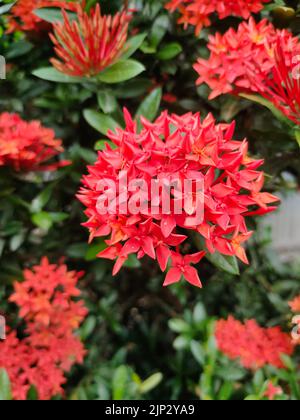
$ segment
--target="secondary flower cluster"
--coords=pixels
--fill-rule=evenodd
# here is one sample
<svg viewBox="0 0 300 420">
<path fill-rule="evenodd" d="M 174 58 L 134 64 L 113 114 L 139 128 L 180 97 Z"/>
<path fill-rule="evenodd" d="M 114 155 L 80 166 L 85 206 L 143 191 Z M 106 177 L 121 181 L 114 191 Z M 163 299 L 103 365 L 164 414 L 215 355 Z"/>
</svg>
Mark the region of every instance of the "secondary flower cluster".
<svg viewBox="0 0 300 420">
<path fill-rule="evenodd" d="M 81 295 L 76 285 L 83 273 L 68 272 L 66 265 L 51 265 L 47 258 L 43 258 L 40 265 L 35 267 L 31 270 L 24 270 L 24 282 L 14 284 L 15 291 L 10 300 L 18 305 L 20 309 L 20 316 L 26 323 L 25 338 L 19 339 L 14 331 L 8 332 L 6 341 L 0 343 L 0 367 L 6 369 L 11 381 L 14 400 L 25 400 L 29 390 L 34 385 L 40 400 L 47 400 L 56 395 L 63 393 L 62 385 L 66 382 L 64 373 L 69 371 L 75 363 L 82 363 L 85 352 L 82 344 L 74 333 L 88 312 L 84 306 L 83 301 L 74 301 Z"/>
<path fill-rule="evenodd" d="M 258 325 L 255 320 L 246 321 L 244 324 L 230 316 L 227 320 L 221 320 L 217 322 L 215 334 L 219 350 L 231 359 L 239 359 L 241 364 L 248 369 L 259 369 L 267 365 L 271 365 L 278 368 L 283 368 L 284 366 L 280 355 L 286 355 L 291 356 L 295 350 L 289 335 L 281 331 L 280 327 L 270 328 L 263 328 Z"/>
<path fill-rule="evenodd" d="M 201 31 L 203 27 L 207 27 L 211 25 L 211 16 L 216 13 L 219 19 L 223 19 L 229 16 L 234 16 L 241 17 L 244 19 L 248 19 L 252 13 L 259 13 L 263 8 L 265 3 L 268 3 L 272 0 L 171 0 L 166 6 L 167 9 L 173 12 L 178 9 L 182 16 L 179 18 L 179 23 L 185 26 L 191 25 L 196 27 L 196 34 L 198 35 Z"/>
<path fill-rule="evenodd" d="M 269 101 L 287 117 L 295 123 L 299 124 L 300 101 L 299 74 L 297 74 L 297 63 L 299 63 L 300 45 L 299 39 L 286 30 L 279 30 L 266 20 L 257 23 L 251 18 L 248 23 L 244 21 L 235 31 L 232 27 L 223 35 L 218 33 L 210 38 L 208 46 L 211 53 L 208 59 L 199 59 L 194 67 L 199 75 L 198 84 L 206 83 L 212 90 L 210 99 L 214 99 L 220 95 L 228 93 L 235 94 L 246 93 L 259 94 Z"/>
<path fill-rule="evenodd" d="M 34 10 L 42 8 L 52 7 L 63 8 L 70 11 L 76 11 L 76 3 L 62 0 L 18 0 L 11 10 L 8 19 L 8 32 L 13 32 L 19 30 L 25 32 L 35 32 L 51 28 L 51 26 L 34 14 Z"/>
<path fill-rule="evenodd" d="M 46 165 L 44 164 L 63 151 L 62 142 L 55 138 L 54 130 L 43 127 L 39 121 L 26 122 L 17 114 L 4 113 L 0 115 L 0 166 L 7 166 L 11 167 L 16 171 L 27 171 L 50 170 L 54 170 L 62 166 L 68 165 L 70 162 L 62 161 L 56 164 Z"/>
<path fill-rule="evenodd" d="M 71 22 L 67 14 L 63 11 L 64 19 L 63 23 L 58 22 L 54 24 L 54 35 L 50 34 L 51 39 L 54 44 L 56 53 L 60 60 L 52 58 L 51 62 L 56 69 L 68 75 L 75 76 L 91 76 L 96 75 L 103 70 L 117 61 L 124 51 L 125 44 L 127 39 L 128 26 L 131 18 L 127 11 L 120 12 L 113 16 L 107 15 L 101 15 L 100 5 L 98 5 L 87 14 L 84 10 L 83 6 L 77 5 L 77 13 L 78 21 L 75 20 Z"/>
<path fill-rule="evenodd" d="M 199 114 L 169 115 L 166 110 L 153 124 L 141 117 L 142 128 L 141 132 L 125 109 L 126 128 L 107 133 L 108 137 L 115 144 L 116 149 L 107 144 L 106 149 L 99 153 L 97 162 L 88 168 L 90 174 L 83 178 L 84 187 L 79 194 L 79 198 L 86 207 L 86 214 L 89 219 L 85 226 L 89 228 L 91 241 L 96 237 L 110 237 L 106 242 L 109 247 L 98 256 L 116 261 L 114 275 L 118 272 L 130 254 L 137 254 L 139 259 L 147 255 L 152 259 L 156 259 L 164 272 L 170 259 L 172 264 L 164 284 L 168 285 L 179 281 L 182 276 L 193 285 L 201 287 L 201 283 L 196 270 L 190 264 L 196 264 L 203 258 L 205 252 L 185 256 L 180 247 L 188 238 L 177 230 L 182 228 L 193 232 L 204 240 L 210 253 L 218 252 L 230 256 L 236 256 L 246 263 L 248 262 L 243 245 L 251 236 L 246 225 L 247 215 L 262 215 L 277 209 L 268 205 L 279 201 L 275 196 L 261 191 L 264 184 L 264 174 L 257 170 L 264 161 L 251 159 L 248 155 L 248 144 L 246 140 L 241 142 L 233 139 L 235 124 L 217 124 L 211 114 L 202 121 Z M 125 178 L 130 182 L 137 180 L 141 183 L 139 201 L 145 204 L 133 212 L 130 205 L 123 209 L 124 205 L 138 200 L 136 188 L 131 189 L 125 188 L 123 182 Z M 191 192 L 184 191 L 188 196 L 180 195 L 175 187 L 170 198 L 170 186 L 180 179 L 180 184 L 192 183 Z M 99 212 L 99 204 L 106 200 L 113 190 L 116 194 L 115 206 L 107 207 L 107 211 Z M 155 195 L 153 202 L 149 194 L 152 190 L 154 181 L 158 181 L 162 187 Z M 200 202 L 204 206 L 201 219 L 191 217 Z M 171 203 L 165 212 L 164 207 L 169 198 Z M 108 191 L 104 189 L 103 180 L 109 185 Z"/>
</svg>

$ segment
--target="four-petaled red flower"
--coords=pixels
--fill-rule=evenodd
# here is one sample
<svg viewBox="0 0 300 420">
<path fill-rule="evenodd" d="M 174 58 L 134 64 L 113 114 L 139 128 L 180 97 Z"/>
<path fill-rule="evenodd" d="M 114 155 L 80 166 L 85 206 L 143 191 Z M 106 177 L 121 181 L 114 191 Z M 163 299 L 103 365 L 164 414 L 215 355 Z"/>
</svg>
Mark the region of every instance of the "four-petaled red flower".
<svg viewBox="0 0 300 420">
<path fill-rule="evenodd" d="M 62 385 L 66 382 L 64 373 L 69 371 L 75 363 L 82 363 L 85 352 L 84 348 L 80 340 L 74 333 L 88 313 L 82 301 L 78 300 L 80 292 L 76 285 L 84 273 L 68 272 L 66 265 L 51 265 L 47 258 L 43 258 L 40 265 L 24 271 L 25 280 L 14 284 L 15 291 L 10 300 L 18 305 L 20 309 L 20 316 L 26 324 L 25 338 L 19 339 L 15 331 L 8 330 L 7 340 L 0 343 L 0 368 L 4 368 L 8 373 L 12 386 L 13 397 L 17 400 L 25 400 L 31 387 L 35 386 L 40 400 L 48 400 L 52 397 L 63 393 Z"/>
<path fill-rule="evenodd" d="M 15 114 L 4 113 L 0 115 L 0 166 L 8 166 L 12 168 L 16 171 L 22 171 L 26 172 L 30 171 L 51 170 L 55 170 L 63 166 L 69 165 L 70 161 L 63 161 L 53 164 L 45 164 L 51 159 L 63 151 L 62 142 L 55 138 L 54 130 L 43 127 L 39 121 L 27 122 L 21 119 L 19 115 Z"/>
<path fill-rule="evenodd" d="M 88 222 L 84 224 L 90 230 L 90 240 L 99 237 L 107 237 L 106 242 L 109 248 L 100 253 L 99 257 L 115 260 L 114 274 L 118 273 L 130 254 L 136 254 L 139 259 L 147 256 L 158 261 L 160 267 L 164 272 L 171 258 L 172 266 L 164 285 L 178 282 L 182 276 L 189 282 L 200 287 L 201 283 L 196 270 L 190 264 L 197 264 L 204 255 L 202 252 L 195 257 L 184 256 L 181 247 L 188 237 L 178 233 L 178 229 L 194 232 L 203 238 L 210 253 L 219 252 L 225 255 L 236 256 L 246 263 L 248 262 L 243 245 L 253 233 L 248 231 L 245 220 L 249 214 L 262 215 L 277 209 L 269 204 L 279 201 L 275 196 L 262 192 L 264 180 L 263 173 L 257 170 L 264 161 L 251 159 L 248 155 L 248 142 L 233 140 L 234 124 L 217 124 L 211 114 L 202 121 L 199 114 L 171 115 L 164 111 L 153 124 L 141 117 L 142 130 L 138 132 L 136 123 L 125 109 L 126 128 L 107 133 L 108 137 L 116 145 L 114 149 L 107 143 L 106 150 L 99 152 L 97 163 L 89 168 L 89 175 L 83 178 L 83 186 L 78 197 L 86 207 Z M 136 188 L 129 188 L 130 184 L 137 181 L 140 185 L 139 195 L 140 206 L 133 208 L 129 205 L 136 200 Z M 182 185 L 189 181 L 192 188 L 188 191 L 179 191 L 174 182 L 179 180 Z M 200 219 L 191 217 L 197 208 L 197 203 L 204 206 Z M 153 194 L 152 187 L 154 182 L 159 182 L 160 190 Z M 125 178 L 129 182 L 124 186 L 122 182 Z M 106 205 L 99 210 L 99 203 Z M 199 181 L 201 186 L 200 191 L 197 187 Z M 167 209 L 163 206 L 170 201 Z"/>
<path fill-rule="evenodd" d="M 166 8 L 172 12 L 176 10 L 180 12 L 181 16 L 178 22 L 186 27 L 191 25 L 196 27 L 196 33 L 198 36 L 203 27 L 207 27 L 211 25 L 211 17 L 216 13 L 221 20 L 229 16 L 234 16 L 241 17 L 244 19 L 248 19 L 252 13 L 259 13 L 263 8 L 265 3 L 268 3 L 272 0 L 172 0 L 167 3 Z"/>
<path fill-rule="evenodd" d="M 216 329 L 215 334 L 219 350 L 231 359 L 239 359 L 241 364 L 246 368 L 251 369 L 259 369 L 267 365 L 270 365 L 279 368 L 285 367 L 280 356 L 285 355 L 291 356 L 295 350 L 290 335 L 283 332 L 279 327 L 271 328 L 263 328 L 258 325 L 255 320 L 246 321 L 244 324 L 230 316 L 227 320 L 219 320 L 216 325 Z"/>
<path fill-rule="evenodd" d="M 92 76 L 96 75 L 117 61 L 125 50 L 125 46 L 127 38 L 129 22 L 131 18 L 127 11 L 120 12 L 113 16 L 107 15 L 101 15 L 100 5 L 98 5 L 87 14 L 81 5 L 77 5 L 77 20 L 71 21 L 66 12 L 63 11 L 64 18 L 64 22 L 58 22 L 54 24 L 54 34 L 49 35 L 55 47 L 56 53 L 59 59 L 54 58 L 50 61 L 56 69 L 65 74 L 72 76 Z"/>
</svg>

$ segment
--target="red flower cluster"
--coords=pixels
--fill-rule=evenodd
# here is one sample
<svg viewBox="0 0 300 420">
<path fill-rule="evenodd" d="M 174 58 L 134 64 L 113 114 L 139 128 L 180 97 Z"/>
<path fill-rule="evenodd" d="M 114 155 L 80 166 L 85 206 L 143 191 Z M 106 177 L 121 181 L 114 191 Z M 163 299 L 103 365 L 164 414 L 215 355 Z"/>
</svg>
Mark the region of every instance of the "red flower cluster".
<svg viewBox="0 0 300 420">
<path fill-rule="evenodd" d="M 278 368 L 284 368 L 281 358 L 281 354 L 290 356 L 294 353 L 294 348 L 290 336 L 282 331 L 279 327 L 271 328 L 263 328 L 258 325 L 255 320 L 250 320 L 243 324 L 231 317 L 227 320 L 221 320 L 217 322 L 215 334 L 219 350 L 231 359 L 240 359 L 241 364 L 246 368 L 251 369 L 259 369 L 267 365 L 271 365 Z"/>
<path fill-rule="evenodd" d="M 272 0 L 171 0 L 165 7 L 172 12 L 178 9 L 182 16 L 180 17 L 179 22 L 185 26 L 191 25 L 196 27 L 196 34 L 198 35 L 201 31 L 203 27 L 207 27 L 211 25 L 211 17 L 213 14 L 217 14 L 220 20 L 230 16 L 242 17 L 244 19 L 248 19 L 252 13 L 259 13 L 263 8 L 265 3 L 268 3 Z"/>
<path fill-rule="evenodd" d="M 293 312 L 296 313 L 300 313 L 300 296 L 297 296 L 293 301 L 289 302 L 290 307 Z"/>
<path fill-rule="evenodd" d="M 33 13 L 34 10 L 42 8 L 51 7 L 63 8 L 70 11 L 76 11 L 76 3 L 62 0 L 18 0 L 11 10 L 11 14 L 8 18 L 8 32 L 13 32 L 18 30 L 26 32 L 46 30 L 50 29 L 51 25 L 41 19 Z"/>
<path fill-rule="evenodd" d="M 187 238 L 176 230 L 181 228 L 197 233 L 203 238 L 210 253 L 219 252 L 225 255 L 236 256 L 246 263 L 248 262 L 243 245 L 250 237 L 246 224 L 246 217 L 250 215 L 262 215 L 277 209 L 267 205 L 279 201 L 275 196 L 261 191 L 264 184 L 264 174 L 257 170 L 264 162 L 251 159 L 248 155 L 248 144 L 246 140 L 240 142 L 233 139 L 235 124 L 217 124 L 211 114 L 201 121 L 200 114 L 170 115 L 165 111 L 153 124 L 141 117 L 142 128 L 141 132 L 125 109 L 126 128 L 107 133 L 116 148 L 112 148 L 108 143 L 105 151 L 99 152 L 98 159 L 94 166 L 89 167 L 89 175 L 83 178 L 84 187 L 80 192 L 78 197 L 87 208 L 86 213 L 89 219 L 85 226 L 89 228 L 91 241 L 96 237 L 111 237 L 106 241 L 108 248 L 98 256 L 116 261 L 114 275 L 118 272 L 130 254 L 137 254 L 139 259 L 146 255 L 157 260 L 162 271 L 166 270 L 168 262 L 171 258 L 172 267 L 166 278 L 165 285 L 177 282 L 183 277 L 193 285 L 201 287 L 201 283 L 196 270 L 189 265 L 199 263 L 205 253 L 184 256 L 180 248 Z M 192 217 L 200 202 L 203 206 L 201 220 Z M 191 191 L 179 192 L 178 181 L 180 185 L 191 183 Z M 162 188 L 153 194 L 153 183 L 158 183 Z M 99 205 L 108 202 L 112 203 L 99 212 Z M 140 206 L 130 206 L 138 200 Z M 133 188 L 129 187 L 131 182 L 135 183 Z M 169 205 L 165 210 L 165 203 L 169 201 Z M 170 187 L 174 187 L 174 191 L 170 193 Z M 124 185 L 125 178 L 128 182 Z"/>
<path fill-rule="evenodd" d="M 39 266 L 34 267 L 32 271 L 28 270 L 24 271 L 25 282 L 21 283 L 15 283 L 15 292 L 9 300 L 16 303 L 20 308 L 20 316 L 26 323 L 26 338 L 18 339 L 15 332 L 8 332 L 7 340 L 0 344 L 0 367 L 6 369 L 12 384 L 14 400 L 25 400 L 30 387 L 35 386 L 40 400 L 47 400 L 56 395 L 63 393 L 62 386 L 66 381 L 63 372 L 68 372 L 75 363 L 82 363 L 85 351 L 81 342 L 74 334 L 74 330 L 78 328 L 87 313 L 82 301 L 73 301 L 81 295 L 76 286 L 83 273 L 68 272 L 66 265 L 51 265 L 45 257 Z"/>
<path fill-rule="evenodd" d="M 50 170 L 54 170 L 60 167 L 68 165 L 70 162 L 64 161 L 51 165 L 45 165 L 43 164 L 63 151 L 61 140 L 55 139 L 55 134 L 53 130 L 43 127 L 39 121 L 27 122 L 21 119 L 19 115 L 15 114 L 4 113 L 0 115 L 0 166 L 10 166 L 16 171 L 27 171 Z"/>
<path fill-rule="evenodd" d="M 115 62 L 121 56 L 124 51 L 127 35 L 130 16 L 126 10 L 113 16 L 108 15 L 102 16 L 99 3 L 95 8 L 90 10 L 90 14 L 85 13 L 84 8 L 78 4 L 77 9 L 78 21 L 71 21 L 64 11 L 64 23 L 54 23 L 54 35 L 50 34 L 51 39 L 54 44 L 56 53 L 60 60 L 52 59 L 51 61 L 54 67 L 65 74 L 73 76 L 92 76 L 96 75 Z"/>
<path fill-rule="evenodd" d="M 299 125 L 300 97 L 299 74 L 296 74 L 297 57 L 299 63 L 300 45 L 299 39 L 286 30 L 279 31 L 265 19 L 257 23 L 251 18 L 248 23 L 243 22 L 236 31 L 231 28 L 223 35 L 219 34 L 210 37 L 208 47 L 211 52 L 209 60 L 199 59 L 194 67 L 199 75 L 198 84 L 206 83 L 212 90 L 210 97 L 212 99 L 220 95 L 228 93 L 236 94 L 243 93 L 250 93 L 259 94 L 273 103 L 283 114 Z"/>
</svg>

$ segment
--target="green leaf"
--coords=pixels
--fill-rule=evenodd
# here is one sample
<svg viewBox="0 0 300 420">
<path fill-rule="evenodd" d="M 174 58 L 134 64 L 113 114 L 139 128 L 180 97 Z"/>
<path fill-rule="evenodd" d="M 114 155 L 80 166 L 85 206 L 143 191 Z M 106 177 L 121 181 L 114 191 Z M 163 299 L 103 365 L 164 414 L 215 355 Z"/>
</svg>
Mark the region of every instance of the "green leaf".
<svg viewBox="0 0 300 420">
<path fill-rule="evenodd" d="M 7 373 L 6 370 L 1 368 L 0 371 L 0 401 L 7 401 L 12 400 L 11 386 L 9 378 Z"/>
<path fill-rule="evenodd" d="M 12 8 L 16 2 L 12 2 L 14 3 L 3 5 L 4 6 L 0 6 L 0 15 L 7 13 Z"/>
<path fill-rule="evenodd" d="M 134 60 L 121 60 L 107 69 L 100 73 L 97 77 L 98 80 L 104 83 L 111 84 L 119 83 L 133 78 L 143 72 L 145 68 L 142 64 Z"/>
<path fill-rule="evenodd" d="M 162 373 L 157 373 L 151 376 L 142 383 L 139 388 L 141 394 L 145 394 L 149 392 L 155 388 L 162 382 L 163 378 L 163 377 Z"/>
<path fill-rule="evenodd" d="M 190 327 L 188 323 L 187 323 L 183 320 L 179 318 L 177 319 L 171 319 L 168 324 L 170 329 L 174 332 L 179 333 L 185 333 L 189 331 L 190 329 Z"/>
<path fill-rule="evenodd" d="M 114 112 L 117 108 L 118 107 L 118 103 L 112 91 L 108 90 L 102 90 L 98 92 L 97 97 L 98 102 L 99 106 L 104 113 L 106 114 L 110 114 Z"/>
<path fill-rule="evenodd" d="M 101 140 L 97 141 L 94 147 L 95 150 L 98 151 L 102 151 L 106 149 L 106 145 L 108 144 L 112 149 L 116 149 L 118 147 L 115 144 L 108 140 Z"/>
<path fill-rule="evenodd" d="M 40 212 L 49 201 L 53 192 L 54 184 L 51 184 L 38 195 L 32 202 L 30 207 L 30 211 L 33 213 L 35 213 Z"/>
<path fill-rule="evenodd" d="M 142 33 L 135 36 L 128 40 L 125 46 L 125 52 L 122 56 L 122 60 L 125 60 L 131 57 L 140 47 L 144 41 L 147 35 L 146 33 Z"/>
<path fill-rule="evenodd" d="M 111 117 L 109 116 L 90 109 L 86 109 L 83 113 L 85 119 L 88 123 L 89 125 L 102 134 L 107 135 L 107 132 L 110 130 L 114 131 L 117 127 L 120 127 L 118 123 Z"/>
<path fill-rule="evenodd" d="M 151 46 L 155 48 L 159 45 L 161 41 L 164 37 L 168 29 L 169 25 L 169 17 L 166 13 L 166 15 L 160 15 L 154 22 L 151 30 L 149 42 Z"/>
<path fill-rule="evenodd" d="M 85 79 L 78 77 L 74 77 L 66 75 L 60 72 L 54 68 L 52 67 L 45 67 L 36 70 L 32 72 L 33 75 L 41 79 L 48 81 L 56 82 L 61 83 L 80 83 L 84 81 Z"/>
<path fill-rule="evenodd" d="M 50 214 L 46 212 L 41 212 L 34 214 L 31 219 L 32 221 L 35 225 L 43 230 L 47 231 L 52 227 L 53 223 L 53 221 Z"/>
<path fill-rule="evenodd" d="M 161 48 L 157 54 L 157 58 L 160 60 L 164 61 L 166 60 L 170 60 L 174 58 L 182 52 L 182 48 L 180 44 L 175 42 L 171 43 L 170 43 Z"/>
<path fill-rule="evenodd" d="M 141 267 L 141 263 L 138 259 L 136 255 L 132 254 L 131 253 L 128 257 L 127 261 L 124 263 L 124 267 L 130 268 L 132 269 L 136 268 L 140 268 Z"/>
<path fill-rule="evenodd" d="M 161 88 L 157 88 L 150 93 L 141 104 L 137 111 L 136 116 L 137 120 L 141 115 L 150 121 L 153 121 L 157 115 L 160 106 L 162 95 L 162 90 Z"/>
<path fill-rule="evenodd" d="M 35 9 L 32 13 L 41 19 L 47 22 L 52 23 L 59 22 L 63 22 L 63 15 L 61 9 L 57 8 L 41 8 L 39 9 Z M 70 20 L 71 21 L 76 19 L 77 17 L 76 13 L 68 12 L 66 11 Z"/>
<path fill-rule="evenodd" d="M 258 95 L 252 94 L 242 94 L 242 93 L 238 95 L 244 98 L 257 103 L 269 109 L 278 120 L 287 125 L 291 127 L 293 127 L 294 124 L 269 101 L 266 99 Z"/>
<path fill-rule="evenodd" d="M 193 340 L 191 343 L 191 351 L 194 357 L 201 366 L 204 366 L 205 364 L 205 353 L 201 345 L 197 341 Z"/>
<path fill-rule="evenodd" d="M 206 254 L 206 258 L 216 267 L 223 271 L 233 275 L 239 275 L 240 271 L 237 258 L 236 257 L 226 256 L 223 255 L 218 252 L 215 252 L 215 254 Z"/>
<path fill-rule="evenodd" d="M 29 390 L 27 394 L 27 400 L 33 400 L 35 401 L 39 399 L 38 394 L 36 387 L 32 385 Z"/>
<path fill-rule="evenodd" d="M 112 379 L 112 384 L 113 400 L 123 400 L 126 393 L 126 387 L 128 380 L 128 369 L 127 367 L 123 365 L 116 369 Z"/>
</svg>

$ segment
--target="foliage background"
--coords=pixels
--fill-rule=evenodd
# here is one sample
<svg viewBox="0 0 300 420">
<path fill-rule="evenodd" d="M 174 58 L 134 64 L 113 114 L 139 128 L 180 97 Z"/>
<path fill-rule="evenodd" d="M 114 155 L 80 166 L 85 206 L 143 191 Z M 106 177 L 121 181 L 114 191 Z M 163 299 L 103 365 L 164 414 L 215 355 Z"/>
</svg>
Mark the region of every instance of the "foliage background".
<svg viewBox="0 0 300 420">
<path fill-rule="evenodd" d="M 266 378 L 287 379 L 284 375 L 294 375 L 293 399 L 300 399 L 296 370 L 290 365 L 288 374 L 270 369 L 252 374 L 219 354 L 216 350 L 213 338 L 213 320 L 231 314 L 242 320 L 254 318 L 264 326 L 282 325 L 289 329 L 291 316 L 287 302 L 299 292 L 300 266 L 282 265 L 270 249 L 270 232 L 259 224 L 249 249 L 252 265 L 241 268 L 240 276 L 221 271 L 207 261 L 202 266 L 201 275 L 205 287 L 201 292 L 186 284 L 162 289 L 162 275 L 149 260 L 142 265 L 133 259 L 117 278 L 111 278 L 111 264 L 95 258 L 102 244 L 87 245 L 87 231 L 80 225 L 84 220 L 82 207 L 75 197 L 88 163 L 93 163 L 96 157 L 95 144 L 105 137 L 91 127 L 84 118 L 83 110 L 90 109 L 106 112 L 122 124 L 121 108 L 125 105 L 134 114 L 153 87 L 151 106 L 154 114 L 160 109 L 167 108 L 179 114 L 189 111 L 200 111 L 204 115 L 211 111 L 221 121 L 237 120 L 237 138 L 249 137 L 252 154 L 266 158 L 265 169 L 270 176 L 268 188 L 287 194 L 291 190 L 297 190 L 300 180 L 299 148 L 269 111 L 247 101 L 227 96 L 211 102 L 207 100 L 208 93 L 204 87 L 195 89 L 196 74 L 191 67 L 198 57 L 207 55 L 206 44 L 210 32 L 224 31 L 230 26 L 237 26 L 240 20 L 232 18 L 216 22 L 197 39 L 192 28 L 186 31 L 176 24 L 176 15 L 171 15 L 163 8 L 164 0 L 135 0 L 135 7 L 139 10 L 131 26 L 147 34 L 142 48 L 133 56 L 145 65 L 146 71 L 132 81 L 117 85 L 108 92 L 104 102 L 97 86 L 53 83 L 38 79 L 31 74 L 36 68 L 47 66 L 53 51 L 47 37 L 40 39 L 26 38 L 20 33 L 5 35 L 5 18 L 0 16 L 0 52 L 9 62 L 8 80 L 0 82 L 0 111 L 19 112 L 26 120 L 37 119 L 54 129 L 65 145 L 65 158 L 73 160 L 73 165 L 51 175 L 19 177 L 0 168 L 0 307 L 13 326 L 17 318 L 15 307 L 7 303 L 14 279 L 21 278 L 23 268 L 38 262 L 44 254 L 54 262 L 65 256 L 69 267 L 87 272 L 81 286 L 90 315 L 81 328 L 80 334 L 89 351 L 84 365 L 75 368 L 69 378 L 65 393 L 68 399 L 185 399 L 243 399 L 250 395 L 261 399 Z M 288 27 L 299 34 L 299 15 L 289 17 L 280 7 L 275 10 L 262 12 L 279 27 Z M 101 0 L 102 11 L 113 13 L 123 5 L 121 0 Z M 175 103 L 160 101 L 160 89 L 177 97 Z M 285 6 L 298 7 L 298 1 L 288 1 Z"/>
</svg>

